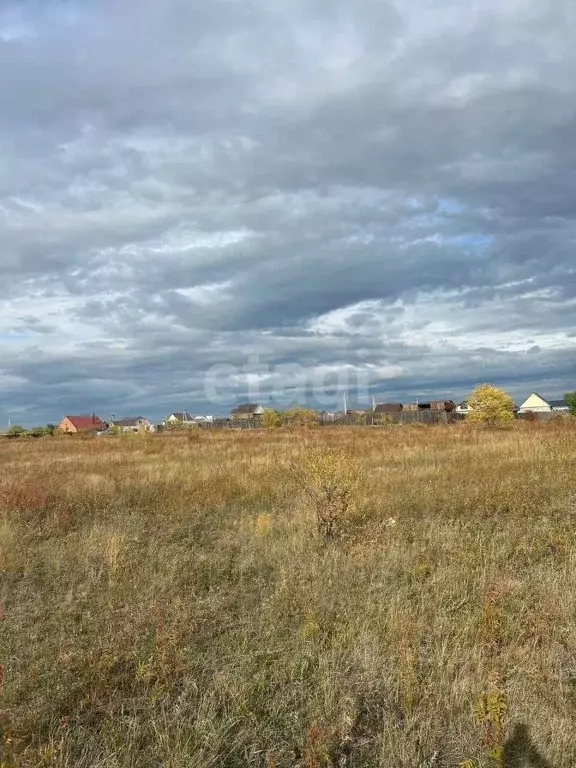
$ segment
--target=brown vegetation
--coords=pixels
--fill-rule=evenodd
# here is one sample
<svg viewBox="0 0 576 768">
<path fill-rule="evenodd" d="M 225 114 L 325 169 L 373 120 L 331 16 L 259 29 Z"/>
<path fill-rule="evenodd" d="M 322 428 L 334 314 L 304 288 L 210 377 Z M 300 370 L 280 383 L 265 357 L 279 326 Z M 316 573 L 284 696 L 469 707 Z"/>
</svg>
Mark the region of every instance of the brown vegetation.
<svg viewBox="0 0 576 768">
<path fill-rule="evenodd" d="M 576 625 L 574 614 L 576 599 L 576 433 L 571 423 L 526 424 L 494 431 L 463 426 L 385 429 L 347 428 L 179 434 L 81 440 L 61 438 L 0 442 L 0 765 L 28 768 L 44 766 L 191 768 L 258 766 L 264 768 L 520 766 L 524 755 L 556 768 L 576 766 Z"/>
</svg>

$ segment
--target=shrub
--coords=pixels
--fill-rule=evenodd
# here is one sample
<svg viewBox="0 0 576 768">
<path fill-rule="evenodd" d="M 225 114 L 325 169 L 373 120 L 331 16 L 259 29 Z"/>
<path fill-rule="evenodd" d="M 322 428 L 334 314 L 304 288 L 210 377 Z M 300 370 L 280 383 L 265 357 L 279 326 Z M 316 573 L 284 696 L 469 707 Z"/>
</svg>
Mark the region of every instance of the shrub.
<svg viewBox="0 0 576 768">
<path fill-rule="evenodd" d="M 391 415 L 387 414 L 378 414 L 373 417 L 373 424 L 377 426 L 391 427 L 395 426 L 399 423 L 393 419 Z"/>
<path fill-rule="evenodd" d="M 566 393 L 564 399 L 566 403 L 569 406 L 571 415 L 576 415 L 576 391 Z"/>
<path fill-rule="evenodd" d="M 307 453 L 304 458 L 301 473 L 304 489 L 313 502 L 315 510 L 317 526 L 320 533 L 327 538 L 333 538 L 341 534 L 352 521 L 359 511 L 359 494 L 363 480 L 361 468 L 356 460 L 348 452 L 336 450 L 316 450 Z"/>
<path fill-rule="evenodd" d="M 261 418 L 261 423 L 264 428 L 269 429 L 274 429 L 282 426 L 282 418 L 280 413 L 274 409 L 266 408 Z"/>
<path fill-rule="evenodd" d="M 293 427 L 315 426 L 318 422 L 316 411 L 296 405 L 279 414 L 283 425 Z"/>
<path fill-rule="evenodd" d="M 6 436 L 10 438 L 16 438 L 25 435 L 26 431 L 22 426 L 17 424 L 12 424 L 6 432 Z"/>
</svg>

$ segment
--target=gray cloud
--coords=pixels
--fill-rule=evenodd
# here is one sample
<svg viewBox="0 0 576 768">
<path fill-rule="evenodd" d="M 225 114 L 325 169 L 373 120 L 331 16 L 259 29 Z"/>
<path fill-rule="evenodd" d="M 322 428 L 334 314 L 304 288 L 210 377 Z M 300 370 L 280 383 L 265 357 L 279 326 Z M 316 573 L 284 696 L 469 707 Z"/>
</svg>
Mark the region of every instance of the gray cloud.
<svg viewBox="0 0 576 768">
<path fill-rule="evenodd" d="M 554 397 L 575 386 L 576 242 L 575 52 L 576 12 L 566 1 L 492 0 L 481 4 L 361 1 L 216 0 L 210 4 L 180 0 L 107 2 L 0 2 L 0 279 L 0 420 L 15 412 L 25 421 L 54 420 L 64 411 L 145 411 L 156 417 L 174 406 L 215 411 L 259 388 L 260 397 L 318 399 L 318 390 L 358 384 L 358 396 L 409 397 L 437 393 L 460 397 L 478 380 L 495 380 L 520 397 L 534 386 Z M 229 389 L 214 403 L 213 380 L 219 376 Z"/>
</svg>

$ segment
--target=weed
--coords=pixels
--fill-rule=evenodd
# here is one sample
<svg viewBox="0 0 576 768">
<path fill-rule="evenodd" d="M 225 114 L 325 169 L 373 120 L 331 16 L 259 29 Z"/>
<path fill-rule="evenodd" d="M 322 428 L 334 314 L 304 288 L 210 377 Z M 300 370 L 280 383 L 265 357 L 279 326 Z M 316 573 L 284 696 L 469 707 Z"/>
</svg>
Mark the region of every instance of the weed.
<svg viewBox="0 0 576 768">
<path fill-rule="evenodd" d="M 538 749 L 555 768 L 576 766 L 573 731 L 576 585 L 574 523 L 576 429 L 570 423 L 516 423 L 511 431 L 471 429 L 465 425 L 390 429 L 342 428 L 293 430 L 199 431 L 199 444 L 185 432 L 140 438 L 0 440 L 0 659 L 1 665 L 0 762 L 1 768 L 179 766 L 194 768 L 262 766 L 269 768 L 403 767 L 478 768 L 508 764 L 527 739 L 514 733 L 516 716 L 536 730 Z M 337 546 L 320 546 L 310 531 L 310 512 L 324 538 L 345 537 Z"/>
<path fill-rule="evenodd" d="M 362 469 L 356 459 L 347 451 L 333 450 L 311 450 L 305 454 L 300 474 L 304 489 L 312 500 L 315 508 L 317 526 L 320 533 L 327 538 L 333 538 L 343 533 L 359 512 L 359 503 L 363 477 Z"/>
</svg>

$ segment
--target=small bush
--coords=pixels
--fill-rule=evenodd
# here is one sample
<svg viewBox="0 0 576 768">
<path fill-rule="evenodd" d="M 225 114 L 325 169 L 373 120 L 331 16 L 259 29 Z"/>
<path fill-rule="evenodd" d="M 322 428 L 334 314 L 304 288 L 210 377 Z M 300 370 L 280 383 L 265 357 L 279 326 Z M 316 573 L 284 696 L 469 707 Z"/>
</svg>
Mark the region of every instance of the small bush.
<svg viewBox="0 0 576 768">
<path fill-rule="evenodd" d="M 321 534 L 327 538 L 332 538 L 341 534 L 356 516 L 359 510 L 359 497 L 362 484 L 362 472 L 357 460 L 345 451 L 333 450 L 314 450 L 305 455 L 301 472 L 304 489 L 314 504 L 318 529 Z"/>
<path fill-rule="evenodd" d="M 315 411 L 296 405 L 279 414 L 281 419 L 282 425 L 293 428 L 315 426 L 319 422 Z"/>
<path fill-rule="evenodd" d="M 278 428 L 282 426 L 282 418 L 281 414 L 277 411 L 271 408 L 265 408 L 261 420 L 261 424 L 263 428 L 269 429 L 273 429 Z"/>
</svg>

